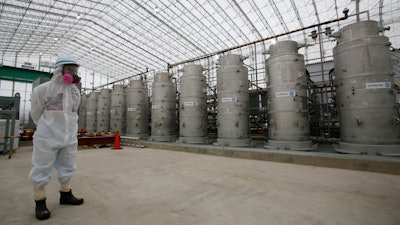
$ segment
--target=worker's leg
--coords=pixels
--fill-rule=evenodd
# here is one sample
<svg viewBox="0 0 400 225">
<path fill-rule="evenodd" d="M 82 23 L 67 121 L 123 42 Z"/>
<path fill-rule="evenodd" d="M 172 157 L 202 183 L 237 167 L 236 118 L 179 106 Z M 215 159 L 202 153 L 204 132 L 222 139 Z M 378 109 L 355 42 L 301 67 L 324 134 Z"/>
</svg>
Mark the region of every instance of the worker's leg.
<svg viewBox="0 0 400 225">
<path fill-rule="evenodd" d="M 39 139 L 33 141 L 32 165 L 34 165 L 29 174 L 28 177 L 33 183 L 34 195 L 35 205 L 36 203 L 35 211 L 36 217 L 40 220 L 44 220 L 50 218 L 50 211 L 47 209 L 46 204 L 45 186 L 49 183 L 51 178 L 53 174 L 53 167 L 56 157 L 57 153 L 57 149 L 53 149 L 48 147 L 47 142 Z"/>
<path fill-rule="evenodd" d="M 77 144 L 72 145 L 61 149 L 58 153 L 58 155 L 55 163 L 55 167 L 58 171 L 58 179 L 60 183 L 60 204 L 80 205 L 85 201 L 81 198 L 77 198 L 73 195 L 70 187 L 69 182 L 72 176 L 76 169 L 76 162 Z"/>
</svg>

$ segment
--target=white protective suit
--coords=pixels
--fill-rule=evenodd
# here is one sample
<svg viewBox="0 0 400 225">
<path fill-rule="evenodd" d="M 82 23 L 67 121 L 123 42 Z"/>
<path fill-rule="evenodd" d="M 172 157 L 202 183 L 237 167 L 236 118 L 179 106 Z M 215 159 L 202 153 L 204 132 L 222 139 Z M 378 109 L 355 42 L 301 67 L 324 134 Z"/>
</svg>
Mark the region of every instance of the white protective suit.
<svg viewBox="0 0 400 225">
<path fill-rule="evenodd" d="M 56 68 L 50 81 L 42 84 L 33 89 L 31 100 L 31 116 L 37 128 L 33 137 L 33 149 L 32 162 L 34 166 L 30 172 L 28 177 L 33 183 L 35 189 L 39 189 L 43 188 L 48 184 L 53 173 L 53 166 L 58 170 L 58 179 L 60 183 L 67 183 L 76 169 L 76 156 L 78 141 L 77 142 L 78 120 L 78 115 L 77 113 L 80 101 L 80 93 L 75 84 L 65 84 L 62 78 L 62 71 L 63 65 Z"/>
</svg>

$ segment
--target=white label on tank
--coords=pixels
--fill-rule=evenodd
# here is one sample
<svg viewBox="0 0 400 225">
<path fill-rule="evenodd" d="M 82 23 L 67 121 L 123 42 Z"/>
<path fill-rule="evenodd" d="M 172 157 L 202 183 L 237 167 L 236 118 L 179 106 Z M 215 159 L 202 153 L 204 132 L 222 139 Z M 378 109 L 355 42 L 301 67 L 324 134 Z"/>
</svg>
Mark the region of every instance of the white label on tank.
<svg viewBox="0 0 400 225">
<path fill-rule="evenodd" d="M 87 115 L 91 116 L 95 113 L 92 112 L 87 112 Z"/>
<path fill-rule="evenodd" d="M 198 102 L 196 101 L 192 102 L 184 102 L 184 106 L 189 107 L 193 107 L 198 105 Z"/>
<path fill-rule="evenodd" d="M 127 108 L 128 113 L 129 112 L 133 112 L 136 111 L 136 108 L 134 107 L 130 108 Z"/>
<path fill-rule="evenodd" d="M 152 109 L 160 109 L 160 105 L 152 105 Z"/>
<path fill-rule="evenodd" d="M 391 88 L 391 82 L 375 82 L 371 83 L 366 83 L 366 89 L 380 89 Z"/>
<path fill-rule="evenodd" d="M 276 97 L 291 97 L 296 95 L 296 92 L 292 90 L 293 91 L 286 91 L 280 92 L 276 92 Z"/>
<path fill-rule="evenodd" d="M 222 98 L 222 102 L 237 102 L 237 97 L 230 97 L 228 98 Z"/>
</svg>

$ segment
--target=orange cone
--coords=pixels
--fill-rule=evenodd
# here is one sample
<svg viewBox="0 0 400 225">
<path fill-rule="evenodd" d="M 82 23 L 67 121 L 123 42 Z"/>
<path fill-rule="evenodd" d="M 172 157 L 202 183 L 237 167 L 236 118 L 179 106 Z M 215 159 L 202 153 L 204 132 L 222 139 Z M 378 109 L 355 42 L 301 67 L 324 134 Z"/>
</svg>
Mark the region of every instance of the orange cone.
<svg viewBox="0 0 400 225">
<path fill-rule="evenodd" d="M 114 147 L 112 148 L 113 150 L 122 149 L 120 146 L 120 137 L 119 132 L 117 129 L 115 136 Z"/>
</svg>

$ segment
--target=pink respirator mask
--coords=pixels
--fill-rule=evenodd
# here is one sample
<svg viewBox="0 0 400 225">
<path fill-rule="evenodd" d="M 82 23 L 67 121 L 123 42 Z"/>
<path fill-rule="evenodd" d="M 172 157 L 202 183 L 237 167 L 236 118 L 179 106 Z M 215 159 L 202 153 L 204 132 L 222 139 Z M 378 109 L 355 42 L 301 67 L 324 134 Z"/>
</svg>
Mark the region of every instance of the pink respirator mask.
<svg viewBox="0 0 400 225">
<path fill-rule="evenodd" d="M 68 74 L 69 73 L 63 75 L 63 80 L 65 84 L 73 84 L 71 83 L 79 84 L 81 80 L 81 77 L 80 77 L 76 75 Z"/>
</svg>

